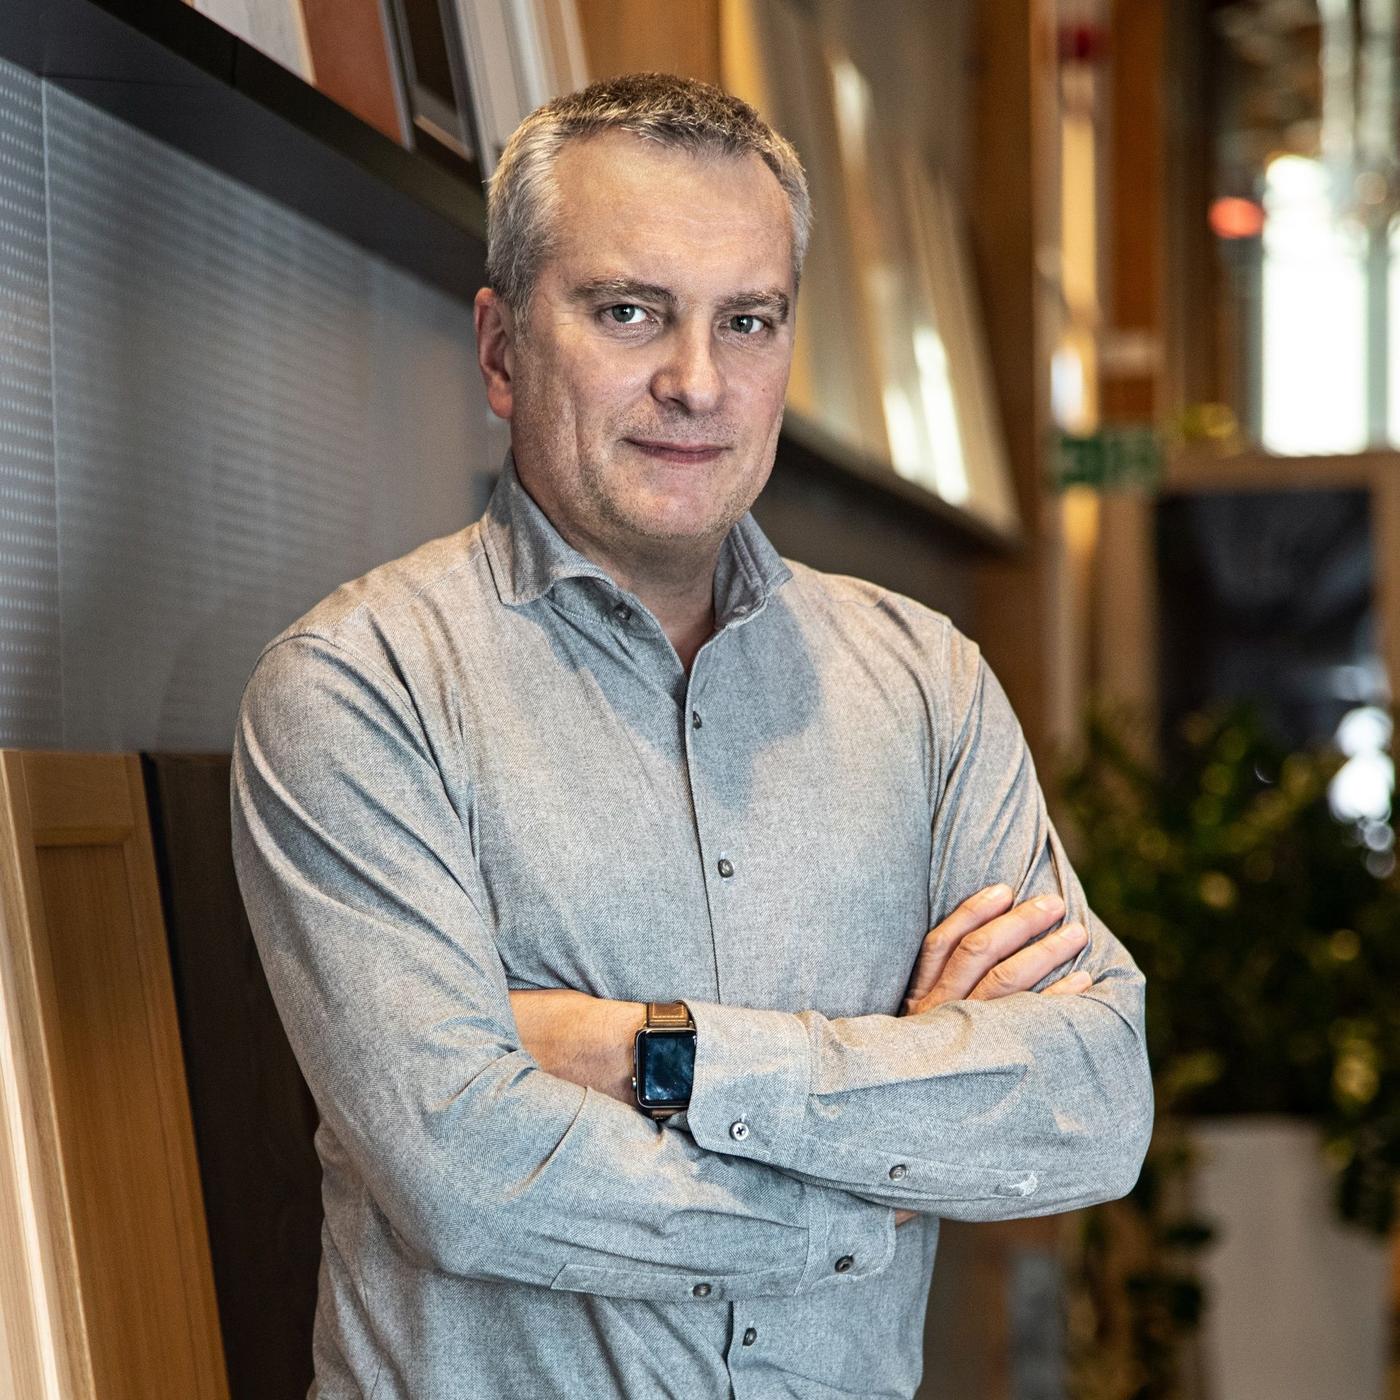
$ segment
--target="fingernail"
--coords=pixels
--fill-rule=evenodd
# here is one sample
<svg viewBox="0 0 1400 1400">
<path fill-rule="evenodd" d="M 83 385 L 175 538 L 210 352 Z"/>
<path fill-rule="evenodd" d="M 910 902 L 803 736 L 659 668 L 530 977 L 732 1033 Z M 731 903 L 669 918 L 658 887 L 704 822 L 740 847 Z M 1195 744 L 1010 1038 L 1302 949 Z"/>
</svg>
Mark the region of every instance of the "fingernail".
<svg viewBox="0 0 1400 1400">
<path fill-rule="evenodd" d="M 1068 941 L 1078 941 L 1088 935 L 1083 923 L 1074 922 L 1064 926 L 1059 932 L 1060 936 Z"/>
<path fill-rule="evenodd" d="M 1091 975 L 1081 970 L 1071 974 L 1070 980 L 1075 986 L 1077 990 L 1084 990 L 1093 985 L 1093 980 Z"/>
<path fill-rule="evenodd" d="M 999 901 L 1011 893 L 1009 887 L 1003 883 L 997 883 L 981 891 L 977 898 L 979 903 L 989 903 Z"/>
<path fill-rule="evenodd" d="M 1040 911 L 1047 912 L 1063 908 L 1063 901 L 1057 895 L 1043 895 L 1033 900 L 1033 906 Z"/>
</svg>

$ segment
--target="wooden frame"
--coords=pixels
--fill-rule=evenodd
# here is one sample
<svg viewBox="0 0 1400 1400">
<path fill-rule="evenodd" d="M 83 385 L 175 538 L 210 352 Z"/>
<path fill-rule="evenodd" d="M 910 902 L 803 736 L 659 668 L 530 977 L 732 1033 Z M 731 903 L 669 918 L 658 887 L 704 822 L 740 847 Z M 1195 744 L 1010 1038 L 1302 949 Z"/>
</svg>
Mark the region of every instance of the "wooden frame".
<svg viewBox="0 0 1400 1400">
<path fill-rule="evenodd" d="M 225 1400 L 228 1394 L 167 951 L 139 764 L 135 757 L 10 751 L 0 753 L 0 1254 L 0 1392 L 35 1400 Z"/>
</svg>

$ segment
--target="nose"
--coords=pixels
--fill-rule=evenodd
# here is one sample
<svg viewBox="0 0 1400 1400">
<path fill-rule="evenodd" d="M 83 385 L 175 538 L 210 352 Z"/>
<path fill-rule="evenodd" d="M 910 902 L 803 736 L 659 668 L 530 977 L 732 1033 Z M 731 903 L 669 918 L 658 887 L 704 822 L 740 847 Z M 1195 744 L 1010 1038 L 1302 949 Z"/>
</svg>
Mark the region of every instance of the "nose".
<svg viewBox="0 0 1400 1400">
<path fill-rule="evenodd" d="M 724 391 L 723 377 L 715 359 L 715 344 L 709 325 L 699 320 L 694 324 L 677 326 L 664 340 L 664 355 L 652 378 L 651 393 L 658 401 L 675 405 L 692 414 L 708 413 L 718 406 Z"/>
</svg>

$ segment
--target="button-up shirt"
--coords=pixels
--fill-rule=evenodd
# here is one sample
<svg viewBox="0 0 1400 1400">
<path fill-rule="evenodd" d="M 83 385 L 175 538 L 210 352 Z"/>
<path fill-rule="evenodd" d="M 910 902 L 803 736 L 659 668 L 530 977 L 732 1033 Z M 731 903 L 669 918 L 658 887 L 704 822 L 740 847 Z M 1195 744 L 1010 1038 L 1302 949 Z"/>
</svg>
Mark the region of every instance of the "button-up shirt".
<svg viewBox="0 0 1400 1400">
<path fill-rule="evenodd" d="M 233 804 L 237 869 L 268 980 L 319 1111 L 325 1211 L 312 1395 L 331 1400 L 890 1396 L 913 1394 L 939 1217 L 982 1220 L 1066 1210 L 1123 1193 L 1135 1178 L 1151 1121 L 1140 973 L 1091 911 L 1049 820 L 1018 725 L 976 648 L 940 614 L 874 586 L 784 562 L 748 516 L 726 538 L 715 573 L 715 629 L 687 672 L 650 610 L 562 540 L 507 465 L 484 519 L 341 588 L 265 648 L 245 693 L 235 744 Z M 698 1030 L 690 1111 L 659 1125 L 619 1101 L 543 1072 L 521 1045 L 508 991 L 555 986 L 623 1000 L 686 1000 Z M 896 1016 L 925 932 L 972 892 L 1001 880 L 1021 899 L 1053 891 L 1091 932 L 1075 963 L 1095 979 L 1084 995 L 953 1002 L 913 1017 Z M 896 1207 L 922 1213 L 896 1229 Z"/>
</svg>

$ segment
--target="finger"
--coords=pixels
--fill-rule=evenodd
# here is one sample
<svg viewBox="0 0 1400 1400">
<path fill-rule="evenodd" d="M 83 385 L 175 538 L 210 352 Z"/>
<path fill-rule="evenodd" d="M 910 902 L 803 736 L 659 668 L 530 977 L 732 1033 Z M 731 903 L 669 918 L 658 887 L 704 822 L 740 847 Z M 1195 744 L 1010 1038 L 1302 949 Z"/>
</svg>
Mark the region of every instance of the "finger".
<svg viewBox="0 0 1400 1400">
<path fill-rule="evenodd" d="M 1042 995 L 1069 995 L 1078 994 L 1088 990 L 1094 984 L 1091 975 L 1081 969 L 1042 989 Z"/>
<path fill-rule="evenodd" d="M 1065 910 L 1064 901 L 1057 895 L 1046 894 L 1020 904 L 964 937 L 952 951 L 933 993 L 944 1000 L 966 997 L 979 982 L 1006 959 L 1052 927 L 1062 918 Z"/>
<path fill-rule="evenodd" d="M 1002 913 L 1009 907 L 1014 894 L 1009 886 L 999 883 L 986 888 L 969 897 L 925 936 L 906 994 L 907 1001 L 921 1000 L 938 981 L 953 950 L 964 936 Z"/>
<path fill-rule="evenodd" d="M 986 974 L 968 994 L 968 999 L 992 999 L 1031 989 L 1056 969 L 1073 958 L 1087 943 L 1087 931 L 1081 923 L 1069 923 L 1001 961 Z"/>
</svg>

